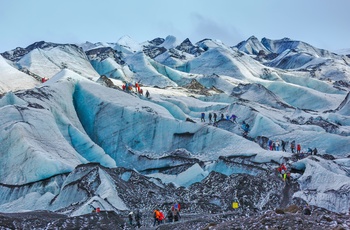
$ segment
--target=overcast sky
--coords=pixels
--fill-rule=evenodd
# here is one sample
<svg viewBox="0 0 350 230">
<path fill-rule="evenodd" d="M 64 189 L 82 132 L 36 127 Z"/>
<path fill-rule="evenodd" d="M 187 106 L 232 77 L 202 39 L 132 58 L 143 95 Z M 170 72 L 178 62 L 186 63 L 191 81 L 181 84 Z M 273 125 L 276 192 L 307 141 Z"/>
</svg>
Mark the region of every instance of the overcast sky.
<svg viewBox="0 0 350 230">
<path fill-rule="evenodd" d="M 306 42 L 316 47 L 333 51 L 350 47 L 350 0 L 208 0 L 98 0 L 0 0 L 0 52 L 8 51 L 17 47 L 25 47 L 37 41 L 45 41 L 58 43 L 109 42 L 115 42 L 124 35 L 128 35 L 139 43 L 159 37 L 164 38 L 168 35 L 173 35 L 181 40 L 188 38 L 195 43 L 205 38 L 218 39 L 231 46 L 235 45 L 253 35 L 260 39 L 264 37 L 271 39 L 280 39 L 285 37 Z"/>
</svg>

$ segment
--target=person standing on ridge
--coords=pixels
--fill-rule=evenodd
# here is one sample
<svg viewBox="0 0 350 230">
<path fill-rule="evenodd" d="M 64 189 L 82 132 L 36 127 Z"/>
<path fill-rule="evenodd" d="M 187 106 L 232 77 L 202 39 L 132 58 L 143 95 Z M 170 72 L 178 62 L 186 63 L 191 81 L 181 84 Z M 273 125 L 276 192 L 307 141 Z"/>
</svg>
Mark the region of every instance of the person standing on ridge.
<svg viewBox="0 0 350 230">
<path fill-rule="evenodd" d="M 287 184 L 290 184 L 291 178 L 291 172 L 288 170 L 286 174 Z"/>
<path fill-rule="evenodd" d="M 276 145 L 275 143 L 276 147 L 276 151 L 280 151 L 279 150 L 280 143 L 279 140 L 276 140 Z"/>
<path fill-rule="evenodd" d="M 297 146 L 297 153 L 301 154 L 300 153 L 301 149 L 301 145 L 299 143 Z"/>
<path fill-rule="evenodd" d="M 180 203 L 176 202 L 175 203 L 172 207 L 172 210 L 175 210 L 180 211 L 181 207 Z"/>
<path fill-rule="evenodd" d="M 169 223 L 173 222 L 173 213 L 172 209 L 169 209 L 167 213 L 167 218 Z"/>
<path fill-rule="evenodd" d="M 129 223 L 132 227 L 133 225 L 133 212 L 130 212 L 128 215 L 129 221 Z"/>
<path fill-rule="evenodd" d="M 291 148 L 291 152 L 294 153 L 295 149 L 295 141 L 294 139 L 291 143 L 290 148 Z"/>
<path fill-rule="evenodd" d="M 135 84 L 135 91 L 138 92 L 139 90 L 139 83 L 137 81 Z"/>
<path fill-rule="evenodd" d="M 179 210 L 178 209 L 174 209 L 173 212 L 173 221 L 175 222 L 179 221 L 180 217 Z"/>
<path fill-rule="evenodd" d="M 146 97 L 149 98 L 150 96 L 150 94 L 148 90 L 146 90 Z"/>
<path fill-rule="evenodd" d="M 313 151 L 313 150 L 309 147 L 307 151 L 307 155 L 308 154 L 312 155 Z"/>
<path fill-rule="evenodd" d="M 286 171 L 287 169 L 284 163 L 283 162 L 280 166 L 279 171 L 281 174 L 282 170 Z"/>
<path fill-rule="evenodd" d="M 164 213 L 161 211 L 159 211 L 159 223 L 162 224 L 164 219 L 165 219 Z"/>
<path fill-rule="evenodd" d="M 232 121 L 233 123 L 237 123 L 236 120 L 237 116 L 235 114 L 231 114 L 233 115 L 229 118 L 233 120 Z"/>
<path fill-rule="evenodd" d="M 268 146 L 270 151 L 274 150 L 272 148 L 273 142 L 270 138 L 268 141 Z"/>
<path fill-rule="evenodd" d="M 210 113 L 208 114 L 209 122 L 210 123 L 212 123 L 212 114 Z"/>
<path fill-rule="evenodd" d="M 283 162 L 278 169 L 278 173 L 279 171 L 281 178 L 282 176 L 283 181 L 287 180 L 286 179 L 287 173 L 287 168 L 284 164 Z"/>
<path fill-rule="evenodd" d="M 180 210 L 181 208 L 180 203 L 176 202 L 175 203 L 172 207 L 171 209 L 173 213 L 173 220 L 174 222 L 178 221 L 181 217 L 180 216 Z"/>
<path fill-rule="evenodd" d="M 201 122 L 205 122 L 205 113 L 203 111 L 201 114 Z"/>
<path fill-rule="evenodd" d="M 285 171 L 283 171 L 282 176 L 283 181 L 286 183 L 287 177 L 287 172 Z"/>
<path fill-rule="evenodd" d="M 247 124 L 244 120 L 242 123 L 241 129 L 242 127 L 243 133 L 243 137 L 247 137 L 249 130 L 249 126 L 250 128 L 249 124 Z"/>
<path fill-rule="evenodd" d="M 285 147 L 286 143 L 283 139 L 281 144 L 282 148 L 282 151 L 285 152 L 286 152 L 286 151 Z"/>
<path fill-rule="evenodd" d="M 217 121 L 217 114 L 215 113 L 213 113 L 214 123 L 218 122 Z"/>
<path fill-rule="evenodd" d="M 135 216 L 136 225 L 139 229 L 141 226 L 141 214 L 139 210 L 137 210 Z"/>
<path fill-rule="evenodd" d="M 157 224 L 158 226 L 160 223 L 160 211 L 157 209 L 155 209 L 153 213 L 154 221 L 153 227 L 154 226 Z"/>
</svg>

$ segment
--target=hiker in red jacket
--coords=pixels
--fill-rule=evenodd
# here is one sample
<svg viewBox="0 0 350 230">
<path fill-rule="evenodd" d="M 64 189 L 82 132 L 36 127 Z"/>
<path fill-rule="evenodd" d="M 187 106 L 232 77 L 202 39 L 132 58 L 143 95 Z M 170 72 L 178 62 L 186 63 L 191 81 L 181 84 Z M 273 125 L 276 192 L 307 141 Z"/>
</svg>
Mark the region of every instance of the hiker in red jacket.
<svg viewBox="0 0 350 230">
<path fill-rule="evenodd" d="M 297 146 L 297 153 L 301 154 L 300 153 L 301 149 L 301 145 L 299 143 Z"/>
</svg>

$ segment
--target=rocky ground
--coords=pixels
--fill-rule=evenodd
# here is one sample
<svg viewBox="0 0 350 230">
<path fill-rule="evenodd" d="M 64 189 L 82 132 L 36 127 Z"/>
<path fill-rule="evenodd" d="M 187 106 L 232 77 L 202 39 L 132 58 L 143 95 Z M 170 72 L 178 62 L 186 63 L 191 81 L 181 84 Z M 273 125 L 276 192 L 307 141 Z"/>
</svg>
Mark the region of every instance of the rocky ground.
<svg viewBox="0 0 350 230">
<path fill-rule="evenodd" d="M 109 212 L 93 213 L 75 217 L 69 217 L 65 215 L 46 211 L 36 211 L 38 212 L 18 213 L 14 213 L 10 214 L 6 213 L 0 213 L 0 229 L 66 229 L 124 229 L 125 220 L 122 218 L 114 212 Z"/>
<path fill-rule="evenodd" d="M 237 157 L 223 157 L 218 160 L 233 167 L 239 167 L 252 174 L 233 174 L 229 176 L 212 171 L 201 183 L 195 183 L 188 187 L 176 187 L 170 184 L 162 186 L 157 186 L 146 177 L 129 170 L 121 168 L 109 169 L 96 164 L 80 165 L 73 173 L 79 174 L 80 171 L 84 171 L 86 179 L 78 179 L 79 187 L 90 191 L 92 195 L 87 196 L 87 200 L 94 195 L 93 191 L 98 189 L 85 181 L 99 181 L 98 172 L 102 170 L 110 175 L 121 198 L 132 210 L 118 211 L 107 211 L 103 210 L 99 213 L 90 213 L 78 216 L 69 216 L 70 212 L 80 207 L 85 203 L 72 204 L 69 209 L 63 209 L 58 212 L 38 211 L 23 213 L 0 213 L 0 229 L 109 229 L 136 229 L 129 225 L 127 216 L 130 211 L 140 210 L 142 214 L 142 225 L 141 229 L 148 230 L 156 229 L 161 230 L 182 230 L 196 229 L 200 230 L 257 229 L 332 229 L 336 230 L 345 229 L 350 229 L 350 216 L 345 214 L 338 214 L 313 206 L 311 215 L 302 215 L 302 209 L 305 205 L 305 201 L 293 197 L 294 193 L 299 190 L 299 185 L 296 179 L 292 179 L 289 183 L 285 183 L 278 175 L 276 169 L 277 164 L 272 162 L 261 165 L 254 163 L 247 158 Z M 156 207 L 165 213 L 175 201 L 181 202 L 181 218 L 179 222 L 171 223 L 164 223 L 158 226 L 153 226 L 153 211 Z M 232 209 L 232 203 L 237 198 L 239 205 L 239 209 Z M 120 179 L 127 174 L 131 175 L 127 180 Z M 75 191 L 66 186 L 71 194 Z"/>
<path fill-rule="evenodd" d="M 238 216 L 236 212 L 231 212 L 216 214 L 187 214 L 183 213 L 182 218 L 179 222 L 171 223 L 164 223 L 158 226 L 153 227 L 153 224 L 151 215 L 145 216 L 142 221 L 143 225 L 140 229 L 147 230 L 187 230 L 191 229 L 206 230 L 225 230 L 270 229 L 303 230 L 308 229 L 331 230 L 345 230 L 350 229 L 350 217 L 347 215 L 341 215 L 318 208 L 313 208 L 311 215 L 303 215 L 300 207 L 296 205 L 292 205 L 284 209 L 269 210 L 263 213 L 249 216 Z M 126 216 L 119 215 L 114 212 L 107 212 L 93 213 L 75 217 L 69 217 L 65 215 L 44 211 L 37 212 L 10 214 L 0 213 L 0 229 L 96 229 L 122 229 L 126 230 L 138 228 L 128 225 Z"/>
</svg>

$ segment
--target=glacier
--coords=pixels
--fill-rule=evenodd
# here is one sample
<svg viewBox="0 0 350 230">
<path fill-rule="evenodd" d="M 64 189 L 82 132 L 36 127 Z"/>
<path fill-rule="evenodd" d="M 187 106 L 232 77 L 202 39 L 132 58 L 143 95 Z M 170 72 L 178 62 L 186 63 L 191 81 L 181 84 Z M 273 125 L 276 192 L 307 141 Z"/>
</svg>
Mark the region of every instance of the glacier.
<svg viewBox="0 0 350 230">
<path fill-rule="evenodd" d="M 0 157 L 0 207 L 7 212 L 20 212 L 38 210 L 48 210 L 75 216 L 91 212 L 92 207 L 101 207 L 105 210 L 124 214 L 135 206 L 144 210 L 150 209 L 150 203 L 164 204 L 185 198 L 167 191 L 198 191 L 192 196 L 207 195 L 198 187 L 213 183 L 212 178 L 219 177 L 223 180 L 244 180 L 252 182 L 261 178 L 264 189 L 263 195 L 247 194 L 241 189 L 241 196 L 252 196 L 255 204 L 248 210 L 272 208 L 285 201 L 290 204 L 299 199 L 309 204 L 342 214 L 349 214 L 350 158 L 349 88 L 346 83 L 350 77 L 349 58 L 319 49 L 305 43 L 286 39 L 276 41 L 252 37 L 234 47 L 229 47 L 219 41 L 205 39 L 193 45 L 189 40 L 181 43 L 173 36 L 140 44 L 136 43 L 129 37 L 124 37 L 116 43 L 89 43 L 78 45 L 42 43 L 31 46 L 23 56 L 15 56 L 15 52 L 8 52 L 0 56 Z M 287 163 L 292 171 L 295 190 L 278 202 L 278 196 L 267 190 L 280 186 L 281 181 L 274 173 L 281 162 Z M 296 160 L 288 145 L 294 140 L 301 144 L 303 153 L 309 148 L 318 148 L 318 155 Z M 287 141 L 287 152 L 266 150 L 267 139 Z M 143 90 L 151 92 L 149 98 L 134 91 L 126 92 L 121 87 L 128 82 L 133 83 L 138 82 Z M 209 196 L 207 206 L 215 209 L 229 201 Z M 129 199 L 142 190 L 148 190 L 147 196 L 138 197 L 138 203 Z M 243 121 L 250 125 L 248 137 L 244 137 L 241 125 Z M 208 122 L 208 114 L 216 112 L 218 116 L 218 123 Z M 236 114 L 238 123 L 219 117 Z M 229 183 L 219 187 L 225 191 L 231 189 Z M 206 115 L 206 122 L 201 122 L 200 116 L 203 111 Z M 270 178 L 274 184 L 265 183 L 264 177 Z M 165 194 L 160 199 L 152 190 Z M 50 78 L 45 83 L 39 81 L 44 77 Z M 191 201 L 190 195 L 186 195 L 187 202 Z M 203 209 L 196 203 L 197 211 Z"/>
</svg>

